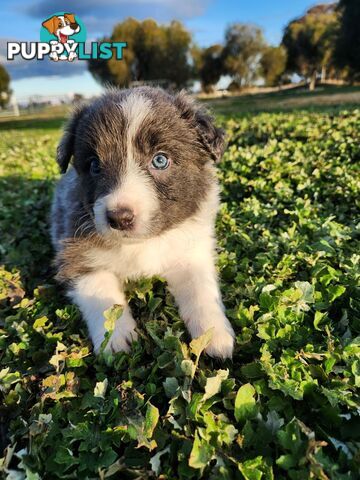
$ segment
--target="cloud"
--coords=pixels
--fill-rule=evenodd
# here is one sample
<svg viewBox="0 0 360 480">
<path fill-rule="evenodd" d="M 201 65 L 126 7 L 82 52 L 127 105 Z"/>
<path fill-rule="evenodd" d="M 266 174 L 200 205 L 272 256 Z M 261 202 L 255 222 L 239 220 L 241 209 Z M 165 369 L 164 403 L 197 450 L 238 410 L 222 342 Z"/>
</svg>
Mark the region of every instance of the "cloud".
<svg viewBox="0 0 360 480">
<path fill-rule="evenodd" d="M 104 34 L 110 34 L 114 24 L 130 16 L 140 19 L 151 17 L 160 22 L 167 22 L 173 19 L 178 19 L 183 20 L 195 17 L 201 15 L 212 0 L 180 1 L 182 0 L 101 0 L 79 0 L 75 6 L 73 0 L 40 0 L 28 5 L 23 12 L 32 17 L 41 20 L 46 18 L 57 11 L 66 11 L 73 12 L 78 15 L 83 21 L 88 30 L 93 33 Z"/>
<path fill-rule="evenodd" d="M 12 80 L 16 80 L 24 78 L 43 76 L 57 76 L 68 77 L 80 74 L 87 70 L 87 61 L 75 61 L 71 63 L 66 61 L 54 62 L 47 58 L 41 60 L 25 60 L 19 57 L 15 57 L 15 59 L 11 61 L 7 61 L 7 42 L 12 41 L 19 41 L 15 39 L 0 38 L 0 62 L 4 65 Z"/>
</svg>

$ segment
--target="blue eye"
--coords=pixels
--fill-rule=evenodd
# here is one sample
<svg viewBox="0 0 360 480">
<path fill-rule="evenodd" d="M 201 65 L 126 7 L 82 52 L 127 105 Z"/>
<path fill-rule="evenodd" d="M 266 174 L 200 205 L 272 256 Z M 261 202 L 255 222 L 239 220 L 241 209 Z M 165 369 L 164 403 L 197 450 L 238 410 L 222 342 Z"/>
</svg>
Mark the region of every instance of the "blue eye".
<svg viewBox="0 0 360 480">
<path fill-rule="evenodd" d="M 91 175 L 95 176 L 100 174 L 101 173 L 101 169 L 99 160 L 97 158 L 93 158 L 90 164 L 90 171 Z"/>
<path fill-rule="evenodd" d="M 170 162 L 168 158 L 163 154 L 156 154 L 153 158 L 151 164 L 153 168 L 157 169 L 162 170 L 166 169 L 169 165 Z"/>
</svg>

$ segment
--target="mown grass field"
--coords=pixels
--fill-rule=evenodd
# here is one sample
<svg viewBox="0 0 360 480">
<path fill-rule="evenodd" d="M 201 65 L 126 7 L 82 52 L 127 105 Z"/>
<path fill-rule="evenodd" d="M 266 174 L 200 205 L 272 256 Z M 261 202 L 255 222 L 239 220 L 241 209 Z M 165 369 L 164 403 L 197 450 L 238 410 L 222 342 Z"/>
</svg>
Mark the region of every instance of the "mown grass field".
<svg viewBox="0 0 360 480">
<path fill-rule="evenodd" d="M 221 98 L 216 98 L 206 101 L 217 114 L 229 116 L 241 114 L 254 113 L 260 113 L 266 111 L 277 112 L 292 111 L 296 109 L 304 109 L 321 113 L 327 110 L 331 112 L 340 110 L 350 106 L 355 107 L 360 104 L 360 86 L 340 86 L 320 85 L 314 91 L 310 91 L 306 88 L 297 88 L 269 93 L 246 94 Z"/>
<path fill-rule="evenodd" d="M 324 479 L 340 480 L 360 478 L 360 302 L 359 291 L 360 111 L 351 106 L 330 110 L 277 112 L 238 116 L 236 103 L 227 116 L 218 117 L 228 130 L 229 146 L 219 170 L 223 202 L 217 223 L 219 252 L 218 264 L 224 301 L 237 336 L 234 361 L 218 362 L 201 353 L 207 341 L 206 336 L 190 343 L 172 299 L 161 279 L 147 279 L 128 286 L 132 310 L 138 320 L 139 340 L 130 353 L 95 359 L 77 308 L 69 304 L 53 280 L 47 218 L 54 181 L 59 174 L 53 157 L 63 118 L 45 117 L 0 122 L 0 251 L 2 267 L 0 281 L 0 383 L 1 449 L 5 449 L 0 465 L 1 476 L 8 479 L 151 479 Z"/>
</svg>

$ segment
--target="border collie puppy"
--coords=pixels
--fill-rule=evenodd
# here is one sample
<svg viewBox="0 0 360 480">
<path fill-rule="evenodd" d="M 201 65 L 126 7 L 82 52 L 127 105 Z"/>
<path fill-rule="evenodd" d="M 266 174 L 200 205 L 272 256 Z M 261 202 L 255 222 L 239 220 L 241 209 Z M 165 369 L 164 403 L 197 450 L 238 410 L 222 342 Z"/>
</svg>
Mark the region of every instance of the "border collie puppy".
<svg viewBox="0 0 360 480">
<path fill-rule="evenodd" d="M 193 338 L 213 328 L 212 339 L 206 350 L 209 355 L 222 358 L 232 357 L 234 332 L 224 313 L 214 262 L 215 241 L 214 224 L 219 202 L 219 192 L 214 163 L 220 160 L 224 149 L 224 131 L 215 127 L 207 113 L 183 93 L 172 95 L 158 88 L 141 87 L 127 90 L 111 90 L 89 105 L 78 107 L 67 124 L 57 152 L 57 159 L 63 175 L 56 188 L 52 208 L 52 241 L 56 251 L 57 279 L 67 285 L 69 296 L 80 309 L 87 324 L 95 352 L 99 351 L 105 333 L 103 312 L 115 304 L 121 305 L 123 310 L 107 346 L 110 351 L 128 351 L 132 340 L 136 339 L 136 325 L 124 293 L 124 284 L 127 280 L 147 276 L 159 275 L 165 278 L 179 308 L 180 314 Z"/>
</svg>

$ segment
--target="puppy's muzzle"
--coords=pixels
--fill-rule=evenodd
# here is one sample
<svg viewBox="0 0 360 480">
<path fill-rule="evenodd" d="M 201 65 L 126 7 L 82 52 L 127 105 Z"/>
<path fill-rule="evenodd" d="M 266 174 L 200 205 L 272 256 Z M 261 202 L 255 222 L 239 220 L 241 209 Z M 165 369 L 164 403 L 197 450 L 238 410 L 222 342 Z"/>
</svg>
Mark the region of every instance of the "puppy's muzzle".
<svg viewBox="0 0 360 480">
<path fill-rule="evenodd" d="M 127 208 L 121 208 L 114 210 L 107 210 L 107 220 L 111 228 L 119 230 L 131 230 L 134 226 L 135 221 L 135 217 L 134 213 L 131 209 Z"/>
</svg>

